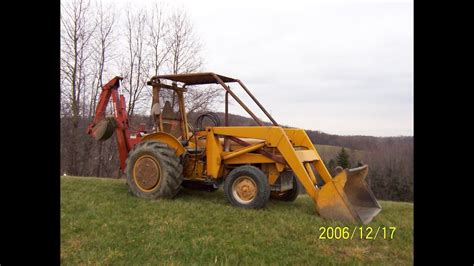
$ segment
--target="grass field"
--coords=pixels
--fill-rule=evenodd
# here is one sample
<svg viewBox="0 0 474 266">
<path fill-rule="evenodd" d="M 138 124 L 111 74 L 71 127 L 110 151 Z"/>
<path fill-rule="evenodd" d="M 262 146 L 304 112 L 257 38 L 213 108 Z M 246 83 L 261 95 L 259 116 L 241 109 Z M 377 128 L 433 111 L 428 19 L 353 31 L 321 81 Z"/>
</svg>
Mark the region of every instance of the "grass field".
<svg viewBox="0 0 474 266">
<path fill-rule="evenodd" d="M 337 265 L 342 264 L 357 265 L 366 264 L 389 265 L 411 265 L 413 260 L 413 203 L 381 202 L 383 210 L 368 226 L 376 228 L 380 226 L 393 226 L 397 228 L 390 240 L 379 237 L 375 240 L 359 239 L 340 239 L 322 240 L 318 238 L 322 226 L 347 226 L 354 228 L 354 224 L 348 224 L 321 219 L 316 215 L 312 201 L 306 196 L 299 196 L 297 200 L 291 203 L 270 201 L 263 210 L 248 210 L 232 207 L 225 200 L 222 190 L 211 192 L 184 190 L 173 200 L 147 200 L 134 197 L 128 193 L 124 180 L 61 176 L 61 264 L 138 265 L 146 264 L 151 265 L 207 265 L 212 264 L 223 265 L 259 265 L 263 264 L 282 265 Z"/>
</svg>

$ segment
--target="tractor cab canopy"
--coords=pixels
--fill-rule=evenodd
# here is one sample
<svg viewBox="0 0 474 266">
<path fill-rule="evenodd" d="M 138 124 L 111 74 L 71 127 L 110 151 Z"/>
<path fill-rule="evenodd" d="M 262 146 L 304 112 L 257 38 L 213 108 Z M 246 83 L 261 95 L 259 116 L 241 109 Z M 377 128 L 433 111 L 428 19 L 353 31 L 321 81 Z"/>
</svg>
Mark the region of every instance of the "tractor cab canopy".
<svg viewBox="0 0 474 266">
<path fill-rule="evenodd" d="M 253 119 L 258 125 L 263 126 L 264 124 L 242 101 L 230 88 L 226 83 L 230 83 L 235 82 L 239 84 L 271 122 L 275 126 L 279 126 L 277 122 L 273 118 L 255 97 L 240 80 L 221 75 L 216 74 L 212 72 L 200 72 L 196 73 L 174 74 L 153 76 L 147 84 L 154 87 L 170 89 L 182 91 L 186 91 L 186 85 L 220 84 L 226 92 L 225 97 L 225 126 L 228 126 L 227 122 L 228 120 L 228 95 L 230 94 Z M 182 87 L 178 87 L 175 83 L 173 86 L 167 85 L 162 83 L 161 80 L 169 80 L 173 82 L 178 82 L 183 83 Z"/>
<path fill-rule="evenodd" d="M 202 72 L 200 73 L 192 73 L 180 74 L 160 75 L 152 77 L 151 80 L 157 80 L 161 79 L 184 83 L 184 86 L 189 85 L 218 84 L 220 80 L 225 83 L 232 82 L 239 82 L 239 80 L 228 77 L 210 72 Z"/>
</svg>

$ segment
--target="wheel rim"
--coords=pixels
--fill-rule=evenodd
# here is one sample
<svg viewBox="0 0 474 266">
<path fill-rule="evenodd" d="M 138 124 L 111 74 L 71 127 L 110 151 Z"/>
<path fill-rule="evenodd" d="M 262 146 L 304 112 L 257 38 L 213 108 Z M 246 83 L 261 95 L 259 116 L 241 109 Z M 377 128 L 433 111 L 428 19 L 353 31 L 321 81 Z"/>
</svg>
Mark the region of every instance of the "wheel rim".
<svg viewBox="0 0 474 266">
<path fill-rule="evenodd" d="M 251 202 L 256 196 L 257 192 L 257 186 L 254 180 L 251 178 L 247 176 L 242 176 L 237 178 L 234 182 L 232 186 L 232 193 L 234 197 L 239 203 L 243 204 L 247 204 Z"/>
<path fill-rule="evenodd" d="M 160 180 L 161 174 L 161 169 L 159 164 L 157 160 L 153 157 L 149 155 L 144 155 L 137 159 L 134 165 L 133 172 L 133 176 L 135 183 L 139 189 L 145 192 L 149 192 L 154 190 L 158 185 Z"/>
</svg>

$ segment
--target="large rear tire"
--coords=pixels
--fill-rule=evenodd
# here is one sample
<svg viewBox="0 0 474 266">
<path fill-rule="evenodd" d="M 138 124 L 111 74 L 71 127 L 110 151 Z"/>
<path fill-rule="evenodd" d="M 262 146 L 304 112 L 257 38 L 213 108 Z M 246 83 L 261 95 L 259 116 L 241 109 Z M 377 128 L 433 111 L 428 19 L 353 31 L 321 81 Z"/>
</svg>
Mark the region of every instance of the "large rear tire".
<svg viewBox="0 0 474 266">
<path fill-rule="evenodd" d="M 270 196 L 270 186 L 266 176 L 259 168 L 249 165 L 245 165 L 233 169 L 225 179 L 224 184 L 224 192 L 225 196 L 230 203 L 236 207 L 249 208 L 261 208 L 265 206 Z"/>
<path fill-rule="evenodd" d="M 126 161 L 126 167 L 125 171 L 127 178 L 127 184 L 131 193 L 137 197 L 153 199 L 160 198 L 173 198 L 179 192 L 183 178 L 183 168 L 179 158 L 169 146 L 163 143 L 155 141 L 145 141 L 136 145 L 134 149 L 130 152 Z"/>
</svg>

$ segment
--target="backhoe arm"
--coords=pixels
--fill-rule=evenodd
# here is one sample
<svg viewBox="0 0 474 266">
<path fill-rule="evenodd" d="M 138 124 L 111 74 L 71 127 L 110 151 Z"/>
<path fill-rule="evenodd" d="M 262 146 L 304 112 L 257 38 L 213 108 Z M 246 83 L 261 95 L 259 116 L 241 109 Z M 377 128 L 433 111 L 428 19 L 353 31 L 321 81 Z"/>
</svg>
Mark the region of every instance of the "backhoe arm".
<svg viewBox="0 0 474 266">
<path fill-rule="evenodd" d="M 92 128 L 100 122 L 104 117 L 105 111 L 111 96 L 113 90 L 117 90 L 120 85 L 119 81 L 123 79 L 124 78 L 120 77 L 116 76 L 106 84 L 102 87 L 102 90 L 99 98 L 99 102 L 97 106 L 96 107 L 95 115 L 93 121 L 89 125 L 87 131 L 88 134 L 91 135 L 93 134 Z"/>
<path fill-rule="evenodd" d="M 130 137 L 128 119 L 124 96 L 118 94 L 118 89 L 120 85 L 120 81 L 124 78 L 116 76 L 102 87 L 102 91 L 100 95 L 99 102 L 97 106 L 94 118 L 88 127 L 87 133 L 96 139 L 102 141 L 111 137 L 114 132 L 116 133 L 117 143 L 119 151 L 120 165 L 121 170 L 125 170 L 125 163 L 128 153 L 132 148 L 134 143 L 139 141 L 140 137 L 138 136 L 132 144 Z M 114 117 L 105 118 L 105 112 L 108 104 L 111 98 L 113 103 L 114 111 Z"/>
</svg>

